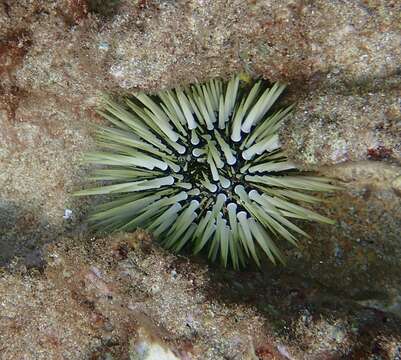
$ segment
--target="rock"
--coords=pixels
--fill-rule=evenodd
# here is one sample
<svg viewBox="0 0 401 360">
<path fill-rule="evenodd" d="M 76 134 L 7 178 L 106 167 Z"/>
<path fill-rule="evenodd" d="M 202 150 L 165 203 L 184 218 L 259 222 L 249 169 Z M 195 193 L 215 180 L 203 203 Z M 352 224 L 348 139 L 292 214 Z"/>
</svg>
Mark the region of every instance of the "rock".
<svg viewBox="0 0 401 360">
<path fill-rule="evenodd" d="M 398 196 L 401 196 L 401 176 L 399 176 L 393 180 L 392 183 L 392 187 L 394 191 L 395 191 Z"/>
<path fill-rule="evenodd" d="M 215 360 L 223 357 L 234 358 L 255 359 L 255 354 L 260 358 L 294 359 L 321 358 L 328 352 L 333 356 L 353 351 L 354 347 L 362 346 L 366 352 L 376 343 L 390 355 L 401 339 L 400 321 L 395 315 L 378 310 L 363 308 L 357 303 L 343 297 L 342 301 L 325 287 L 284 271 L 258 274 L 251 271 L 237 273 L 218 269 L 207 269 L 204 264 L 179 260 L 153 244 L 140 240 L 144 235 L 138 231 L 139 239 L 134 235 L 118 235 L 94 241 L 84 241 L 80 238 L 65 238 L 57 244 L 48 245 L 45 257 L 47 265 L 42 272 L 35 275 L 14 268 L 13 273 L 0 274 L 0 308 L 3 318 L 0 324 L 0 341 L 3 355 L 8 359 L 57 359 L 64 355 L 73 360 L 91 356 L 96 359 L 115 358 L 148 359 L 155 358 Z M 129 249 L 124 258 L 112 250 L 123 246 Z M 161 291 L 150 296 L 148 290 L 155 284 Z M 171 278 L 172 267 L 181 275 Z M 243 287 L 233 287 L 234 282 L 243 283 Z M 355 340 L 350 334 L 356 332 L 360 335 Z M 135 250 L 126 245 L 136 243 Z"/>
<path fill-rule="evenodd" d="M 162 344 L 161 340 L 153 338 L 142 327 L 138 331 L 138 338 L 132 345 L 131 343 L 129 354 L 130 360 L 158 360 L 162 359 L 169 360 L 180 360 L 166 345 Z"/>
<path fill-rule="evenodd" d="M 290 155 L 297 162 L 305 167 L 314 168 L 351 161 L 372 160 L 394 160 L 401 161 L 400 123 L 401 113 L 401 107 L 399 101 L 400 90 L 374 91 L 361 92 L 354 94 L 339 94 L 317 89 L 305 98 L 297 99 L 297 106 L 296 113 L 282 130 L 282 140 L 287 147 Z"/>
</svg>

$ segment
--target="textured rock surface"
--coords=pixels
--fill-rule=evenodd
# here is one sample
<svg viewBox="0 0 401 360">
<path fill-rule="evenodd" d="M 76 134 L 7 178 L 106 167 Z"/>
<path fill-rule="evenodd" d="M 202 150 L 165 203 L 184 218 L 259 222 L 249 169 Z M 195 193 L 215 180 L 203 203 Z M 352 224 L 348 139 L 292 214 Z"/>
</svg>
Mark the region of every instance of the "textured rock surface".
<svg viewBox="0 0 401 360">
<path fill-rule="evenodd" d="M 389 160 L 401 162 L 401 95 L 400 90 L 386 90 L 388 91 L 360 92 L 352 95 L 346 94 L 320 93 L 316 90 L 306 98 L 300 101 L 296 115 L 289 121 L 287 130 L 283 130 L 283 140 L 287 145 L 291 157 L 308 168 L 340 163 L 347 161 L 369 160 Z"/>
<path fill-rule="evenodd" d="M 0 275 L 1 312 L 0 333 L 1 354 L 3 359 L 128 359 L 145 359 L 156 351 L 183 359 L 280 359 L 365 358 L 376 355 L 385 358 L 396 358 L 401 335 L 397 331 L 400 321 L 393 315 L 359 305 L 344 298 L 338 298 L 306 278 L 292 275 L 248 272 L 236 273 L 207 268 L 203 263 L 191 263 L 188 259 L 175 257 L 154 246 L 148 237 L 138 233 L 93 241 L 89 240 L 63 238 L 58 245 L 48 245 L 45 258 L 47 265 L 43 273 L 27 272 L 20 268 Z"/>
<path fill-rule="evenodd" d="M 6 359 L 23 358 L 23 353 L 38 355 L 30 358 L 105 358 L 127 353 L 141 326 L 162 325 L 167 333 L 159 335 L 183 359 L 186 353 L 207 354 L 212 359 L 235 356 L 267 358 L 396 358 L 400 356 L 400 323 L 393 314 L 400 314 L 401 294 L 399 279 L 401 212 L 401 121 L 400 24 L 401 4 L 397 1 L 243 1 L 85 0 L 0 0 L 0 266 L 13 264 L 0 279 L 1 307 L 0 355 Z M 288 249 L 289 261 L 287 269 L 265 269 L 266 275 L 222 273 L 216 269 L 205 275 L 203 265 L 190 266 L 185 260 L 173 258 L 151 246 L 149 253 L 139 251 L 135 256 L 148 277 L 130 269 L 124 277 L 119 268 L 125 260 L 109 260 L 110 248 L 104 242 L 90 243 L 81 222 L 89 206 L 86 200 L 70 198 L 71 190 L 80 186 L 85 170 L 80 165 L 81 154 L 93 145 L 91 138 L 92 126 L 100 121 L 93 109 L 99 104 L 99 94 L 105 91 L 122 94 L 139 89 L 151 91 L 219 76 L 226 77 L 239 70 L 271 80 L 289 81 L 288 101 L 297 101 L 297 113 L 282 130 L 281 138 L 291 157 L 305 169 L 318 170 L 345 182 L 345 191 L 328 199 L 322 210 L 338 221 L 334 227 L 310 224 L 306 228 L 314 240 L 302 242 L 301 249 Z M 117 305 L 107 299 L 107 286 L 98 280 L 89 263 L 121 291 Z M 176 287 L 169 277 L 173 270 L 201 282 L 200 289 L 181 280 Z M 132 308 L 128 303 L 142 298 L 147 312 L 144 320 Z M 61 245 L 42 258 L 42 245 L 55 242 Z M 43 273 L 22 272 L 21 268 L 40 269 Z M 193 311 L 191 324 L 186 326 L 187 311 Z M 65 219 L 65 209 L 72 209 L 72 218 Z M 72 263 L 57 265 L 57 258 Z M 103 324 L 110 317 L 113 328 Z M 9 348 L 10 339 L 18 345 Z"/>
<path fill-rule="evenodd" d="M 217 359 L 226 356 L 241 356 L 251 350 L 252 343 L 266 341 L 266 335 L 263 329 L 263 319 L 254 308 L 241 305 L 228 305 L 207 296 L 208 277 L 203 266 L 191 265 L 187 260 L 179 259 L 149 244 L 150 239 L 140 234 L 136 237 L 131 235 L 86 242 L 64 238 L 59 246 L 49 246 L 46 258 L 47 266 L 43 274 L 18 272 L 3 275 L 0 280 L 1 312 L 0 336 L 1 354 L 3 359 L 57 359 L 61 358 L 76 359 L 90 358 L 101 359 L 104 354 L 109 354 L 115 359 L 126 359 L 129 353 L 145 356 L 150 343 L 165 340 L 159 343 L 170 354 L 169 347 L 181 358 L 192 356 L 202 359 Z"/>
</svg>

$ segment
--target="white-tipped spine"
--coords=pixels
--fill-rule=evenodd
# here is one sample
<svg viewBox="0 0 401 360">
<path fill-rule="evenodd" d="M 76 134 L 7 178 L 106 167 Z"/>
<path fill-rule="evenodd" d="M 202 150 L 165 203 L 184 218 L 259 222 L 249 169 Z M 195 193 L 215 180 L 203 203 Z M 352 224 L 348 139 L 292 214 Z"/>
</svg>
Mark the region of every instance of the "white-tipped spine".
<svg viewBox="0 0 401 360">
<path fill-rule="evenodd" d="M 196 132 L 196 130 L 192 130 L 191 133 L 191 144 L 196 146 L 197 145 L 200 143 L 200 140 Z"/>
<path fill-rule="evenodd" d="M 231 184 L 230 180 L 222 176 L 220 176 L 220 183 L 222 187 L 226 189 L 227 188 L 229 188 Z"/>
<path fill-rule="evenodd" d="M 195 129 L 197 126 L 196 122 L 192 114 L 191 106 L 186 96 L 182 90 L 177 90 L 177 95 L 180 105 L 182 109 L 187 122 L 188 128 L 191 130 Z"/>
</svg>

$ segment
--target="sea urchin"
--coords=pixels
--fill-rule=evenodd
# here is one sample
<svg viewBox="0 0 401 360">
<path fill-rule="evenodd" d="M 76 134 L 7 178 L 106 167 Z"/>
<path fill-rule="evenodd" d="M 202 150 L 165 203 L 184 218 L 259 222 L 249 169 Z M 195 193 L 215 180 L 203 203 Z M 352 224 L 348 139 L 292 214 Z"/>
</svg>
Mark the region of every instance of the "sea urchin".
<svg viewBox="0 0 401 360">
<path fill-rule="evenodd" d="M 292 222 L 292 218 L 331 223 L 331 220 L 301 206 L 297 202 L 313 203 L 319 200 L 305 191 L 331 191 L 337 189 L 325 178 L 300 175 L 281 150 L 277 132 L 281 124 L 291 114 L 292 106 L 274 111 L 269 111 L 286 86 L 278 83 L 267 89 L 260 80 L 249 87 L 235 76 L 226 85 L 220 80 L 212 80 L 202 85 L 197 84 L 185 89 L 163 91 L 154 96 L 139 93 L 121 104 L 105 97 L 105 109 L 98 112 L 112 123 L 114 127 L 98 127 L 97 142 L 102 150 L 87 154 L 86 161 L 98 165 L 92 180 L 101 181 L 101 186 L 81 191 L 75 195 L 114 194 L 110 201 L 97 206 L 89 221 L 104 231 L 128 231 L 141 227 L 153 233 L 163 246 L 176 252 L 190 245 L 195 253 L 207 248 L 209 258 L 213 261 L 220 258 L 224 266 L 230 264 L 236 269 L 246 264 L 250 258 L 260 265 L 260 255 L 264 252 L 273 263 L 283 258 L 273 239 L 279 236 L 296 245 L 295 234 L 308 235 Z"/>
</svg>

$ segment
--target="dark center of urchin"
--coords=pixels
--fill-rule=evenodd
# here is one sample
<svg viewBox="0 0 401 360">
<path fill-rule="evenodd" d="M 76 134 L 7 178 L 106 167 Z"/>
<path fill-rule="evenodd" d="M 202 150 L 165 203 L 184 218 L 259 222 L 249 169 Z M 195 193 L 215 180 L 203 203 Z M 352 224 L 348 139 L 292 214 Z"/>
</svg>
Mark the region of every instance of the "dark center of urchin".
<svg viewBox="0 0 401 360">
<path fill-rule="evenodd" d="M 195 144 L 188 138 L 186 152 L 178 157 L 178 162 L 180 166 L 180 170 L 177 174 L 182 176 L 182 182 L 191 184 L 192 198 L 197 199 L 201 204 L 203 200 L 211 199 L 211 202 L 204 201 L 204 206 L 203 210 L 208 210 L 214 205 L 219 194 L 224 194 L 227 199 L 224 203 L 233 202 L 237 203 L 235 191 L 237 185 L 247 186 L 244 179 L 245 174 L 240 171 L 246 161 L 241 157 L 240 143 L 234 143 L 222 130 L 217 133 L 229 144 L 235 156 L 235 164 L 228 164 L 226 159 L 219 151 L 219 158 L 222 166 L 218 168 L 219 179 L 214 179 L 210 164 L 208 161 L 208 156 L 212 156 L 210 153 L 210 146 L 220 147 L 215 136 L 215 132 L 209 132 L 205 135 L 200 137 L 199 141 Z"/>
</svg>

